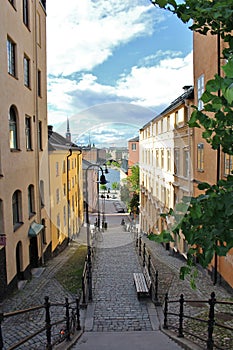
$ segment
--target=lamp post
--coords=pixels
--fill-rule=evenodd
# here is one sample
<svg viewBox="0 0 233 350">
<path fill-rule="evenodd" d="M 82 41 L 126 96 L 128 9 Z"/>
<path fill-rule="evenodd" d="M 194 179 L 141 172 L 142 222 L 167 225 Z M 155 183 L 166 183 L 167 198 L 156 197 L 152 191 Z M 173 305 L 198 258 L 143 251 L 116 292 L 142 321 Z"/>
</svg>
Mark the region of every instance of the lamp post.
<svg viewBox="0 0 233 350">
<path fill-rule="evenodd" d="M 101 170 L 101 174 L 100 179 L 97 183 L 105 185 L 107 182 L 103 172 L 103 169 L 97 164 L 91 164 L 87 167 L 85 177 L 86 184 L 85 182 L 86 196 L 85 206 L 86 216 L 87 238 L 87 266 L 88 272 L 87 270 L 88 288 L 88 298 L 90 302 L 92 299 L 92 268 L 91 253 L 90 234 L 90 229 L 89 214 L 88 195 L 88 182 L 87 178 L 88 170 L 92 167 L 97 167 Z M 98 200 L 99 202 L 99 197 Z"/>
</svg>

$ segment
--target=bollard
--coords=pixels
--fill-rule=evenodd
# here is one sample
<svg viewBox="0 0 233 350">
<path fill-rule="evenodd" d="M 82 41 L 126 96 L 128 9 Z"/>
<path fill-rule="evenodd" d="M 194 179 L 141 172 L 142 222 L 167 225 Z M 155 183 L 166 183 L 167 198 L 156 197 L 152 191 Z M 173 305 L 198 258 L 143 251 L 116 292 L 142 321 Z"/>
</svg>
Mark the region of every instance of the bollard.
<svg viewBox="0 0 233 350">
<path fill-rule="evenodd" d="M 158 270 L 156 270 L 155 277 L 155 304 L 158 305 L 159 305 L 158 300 Z"/>
<path fill-rule="evenodd" d="M 82 302 L 85 306 L 86 301 L 85 288 L 85 279 L 83 275 L 82 278 Z"/>
<path fill-rule="evenodd" d="M 148 260 L 148 272 L 151 277 L 151 256 L 149 253 Z"/>
<path fill-rule="evenodd" d="M 76 299 L 76 311 L 77 321 L 77 325 L 76 330 L 81 330 L 80 319 L 80 300 L 78 296 Z"/>
<path fill-rule="evenodd" d="M 140 236 L 139 239 L 139 256 L 141 256 L 141 241 L 142 241 Z"/>
<path fill-rule="evenodd" d="M 67 334 L 66 335 L 66 340 L 69 341 L 71 340 L 70 335 L 70 323 L 69 308 L 69 302 L 67 296 L 65 299 L 66 318 L 66 330 Z"/>
<path fill-rule="evenodd" d="M 178 333 L 178 337 L 184 337 L 183 332 L 183 313 L 184 301 L 184 297 L 182 293 L 180 296 L 179 302 L 180 304 L 179 319 L 179 324 Z"/>
<path fill-rule="evenodd" d="M 144 242 L 143 247 L 143 268 L 145 266 L 146 254 L 146 245 Z"/>
<path fill-rule="evenodd" d="M 209 312 L 208 327 L 208 331 L 207 348 L 208 350 L 212 350 L 214 345 L 213 337 L 213 333 L 215 320 L 215 302 L 216 304 L 215 293 L 213 292 L 211 293 L 211 297 L 209 300 L 209 306 L 210 304 Z"/>
<path fill-rule="evenodd" d="M 168 293 L 165 294 L 165 298 L 164 313 L 164 322 L 163 327 L 164 329 L 168 329 L 167 314 L 168 316 Z"/>
<path fill-rule="evenodd" d="M 46 350 L 50 350 L 52 349 L 51 338 L 51 327 L 50 310 L 50 305 L 49 298 L 47 295 L 45 298 L 45 304 L 44 302 L 45 310 L 45 315 L 46 333 L 46 340 L 47 338 Z"/>
</svg>

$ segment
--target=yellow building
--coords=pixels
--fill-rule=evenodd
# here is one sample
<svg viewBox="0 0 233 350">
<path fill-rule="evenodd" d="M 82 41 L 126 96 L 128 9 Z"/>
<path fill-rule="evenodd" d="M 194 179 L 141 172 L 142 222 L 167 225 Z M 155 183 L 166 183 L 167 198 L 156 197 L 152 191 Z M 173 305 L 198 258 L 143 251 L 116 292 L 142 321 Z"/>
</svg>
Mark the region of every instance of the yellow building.
<svg viewBox="0 0 233 350">
<path fill-rule="evenodd" d="M 49 146 L 48 144 L 49 158 L 50 186 L 50 200 L 51 206 L 50 211 L 52 246 L 52 256 L 58 254 L 61 250 L 65 248 L 69 241 L 75 237 L 78 234 L 83 223 L 83 196 L 82 163 L 82 153 L 79 147 L 74 144 L 70 141 L 70 137 L 66 138 L 55 132 L 53 130 L 52 126 L 48 126 L 48 134 Z"/>
<path fill-rule="evenodd" d="M 31 268 L 36 267 L 49 257 L 51 248 L 47 209 L 48 198 L 44 197 L 49 193 L 48 182 L 48 159 L 45 151 L 47 143 L 47 97 L 46 74 L 46 16 L 45 1 L 24 1 L 12 0 L 1 2 L 0 19 L 0 103 L 1 107 L 0 116 L 1 127 L 0 132 L 0 299 L 5 294 L 16 287 L 19 280 L 30 278 Z M 45 166 L 42 170 L 40 166 L 42 158 Z"/>
</svg>

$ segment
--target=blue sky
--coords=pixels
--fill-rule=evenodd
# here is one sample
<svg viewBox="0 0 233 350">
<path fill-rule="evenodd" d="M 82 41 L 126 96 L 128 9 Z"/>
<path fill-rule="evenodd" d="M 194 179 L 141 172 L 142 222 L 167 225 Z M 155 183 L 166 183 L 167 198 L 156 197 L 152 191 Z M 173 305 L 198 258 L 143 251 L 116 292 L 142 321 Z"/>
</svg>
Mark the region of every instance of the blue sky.
<svg viewBox="0 0 233 350">
<path fill-rule="evenodd" d="M 192 32 L 173 15 L 163 10 L 154 7 L 149 0 L 80 0 L 68 0 L 64 1 L 50 0 L 47 4 L 47 62 L 48 84 L 48 122 L 61 134 L 65 134 L 67 116 L 70 121 L 72 137 L 79 144 L 84 146 L 89 140 L 99 146 L 127 145 L 127 140 L 137 135 L 139 129 L 159 113 L 183 92 L 182 87 L 193 83 L 192 68 Z"/>
</svg>

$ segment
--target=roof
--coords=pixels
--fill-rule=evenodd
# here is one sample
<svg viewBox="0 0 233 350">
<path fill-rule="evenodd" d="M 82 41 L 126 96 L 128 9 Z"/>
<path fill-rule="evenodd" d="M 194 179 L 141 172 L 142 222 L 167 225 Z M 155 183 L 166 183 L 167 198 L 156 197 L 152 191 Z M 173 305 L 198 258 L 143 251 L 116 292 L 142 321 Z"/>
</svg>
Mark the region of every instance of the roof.
<svg viewBox="0 0 233 350">
<path fill-rule="evenodd" d="M 129 142 L 139 142 L 139 136 L 137 136 L 133 138 L 129 140 L 127 141 Z"/>
<path fill-rule="evenodd" d="M 68 142 L 67 139 L 58 133 L 53 131 L 51 126 L 49 126 L 48 129 L 48 149 L 49 151 L 62 150 L 70 150 L 70 149 L 74 151 L 80 150 L 82 149 L 75 144 L 71 142 Z"/>
<path fill-rule="evenodd" d="M 194 97 L 194 87 L 192 86 L 185 86 L 184 88 L 185 90 L 186 91 L 177 98 L 171 102 L 169 106 L 164 109 L 160 114 L 155 117 L 149 122 L 148 122 L 139 130 L 142 130 L 150 124 L 150 122 L 152 122 L 159 118 L 161 118 L 165 114 L 171 111 L 172 111 L 183 103 L 188 99 L 193 99 Z"/>
</svg>

